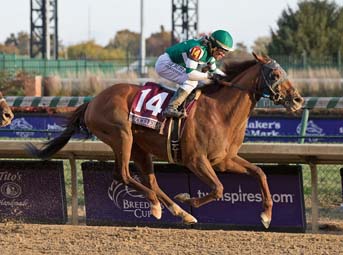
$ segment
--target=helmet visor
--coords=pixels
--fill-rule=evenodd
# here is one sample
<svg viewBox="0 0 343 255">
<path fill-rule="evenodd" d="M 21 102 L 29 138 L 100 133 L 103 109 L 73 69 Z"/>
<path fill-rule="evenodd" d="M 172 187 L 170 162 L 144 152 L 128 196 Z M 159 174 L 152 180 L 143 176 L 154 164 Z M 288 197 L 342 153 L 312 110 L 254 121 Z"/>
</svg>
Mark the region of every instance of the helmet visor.
<svg viewBox="0 0 343 255">
<path fill-rule="evenodd" d="M 218 48 L 225 52 L 225 53 L 233 51 L 233 48 L 230 48 L 219 41 L 213 38 L 214 45 L 213 46 Z"/>
</svg>

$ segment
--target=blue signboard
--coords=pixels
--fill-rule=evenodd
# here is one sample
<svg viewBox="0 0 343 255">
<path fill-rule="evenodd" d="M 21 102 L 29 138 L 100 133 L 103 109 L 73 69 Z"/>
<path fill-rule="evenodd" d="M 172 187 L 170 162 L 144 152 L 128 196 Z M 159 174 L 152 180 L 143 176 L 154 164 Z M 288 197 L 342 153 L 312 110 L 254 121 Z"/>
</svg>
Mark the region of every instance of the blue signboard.
<svg viewBox="0 0 343 255">
<path fill-rule="evenodd" d="M 25 114 L 16 114 L 10 125 L 6 127 L 0 128 L 0 136 L 10 137 L 25 138 L 37 138 L 52 137 L 56 135 L 63 130 L 63 123 L 65 122 L 66 118 L 62 116 L 55 115 Z M 23 131 L 20 130 L 31 130 L 35 132 Z"/>
<path fill-rule="evenodd" d="M 301 132 L 301 119 L 297 118 L 266 117 L 251 117 L 249 120 L 247 125 L 245 141 L 249 141 L 253 142 L 255 141 L 278 142 L 296 142 L 300 139 L 295 136 L 299 136 Z M 306 138 L 304 142 L 343 142 L 343 119 L 336 118 L 332 119 L 309 118 L 306 133 L 307 136 L 311 136 L 314 138 Z M 329 137 L 331 136 L 342 136 L 340 137 Z M 288 136 L 294 136 L 292 137 L 286 137 Z"/>
<path fill-rule="evenodd" d="M 46 161 L 43 165 L 41 161 L 18 161 L 14 160 L 8 161 L 0 161 L 0 220 L 6 220 L 11 219 L 21 221 L 43 223 L 66 223 L 67 219 L 67 207 L 63 169 L 63 161 Z"/>
<path fill-rule="evenodd" d="M 200 225 L 228 225 L 235 228 L 256 229 L 263 229 L 260 218 L 260 213 L 263 211 L 261 190 L 257 179 L 251 176 L 226 173 L 217 173 L 224 187 L 224 193 L 223 198 L 198 208 L 192 208 L 193 214 L 198 220 Z M 268 177 L 268 181 L 273 202 L 273 214 L 270 229 L 275 230 L 305 231 L 306 227 L 305 213 L 301 168 L 300 166 L 285 166 L 280 165 L 276 166 L 261 166 Z M 202 197 L 210 191 L 209 187 L 204 184 L 195 176 L 191 174 L 190 181 L 190 189 L 192 197 Z"/>
<path fill-rule="evenodd" d="M 0 136 L 6 137 L 21 138 L 50 138 L 58 136 L 64 129 L 64 125 L 66 124 L 67 120 L 66 116 L 60 115 L 34 114 L 16 114 L 10 125 L 5 127 L 0 128 Z M 75 138 L 82 138 L 82 135 L 76 135 Z"/>
<path fill-rule="evenodd" d="M 140 194 L 125 185 L 113 180 L 114 163 L 105 162 L 86 162 L 82 164 L 87 224 L 104 224 L 123 223 L 140 224 L 144 223 L 173 224 L 180 223 L 180 218 L 173 216 L 164 206 L 161 220 L 156 220 L 150 213 L 150 203 Z M 231 174 L 219 174 L 218 175 L 222 182 L 225 189 L 223 198 L 198 208 L 190 208 L 186 205 L 179 203 L 182 208 L 191 213 L 198 221 L 195 227 L 205 227 L 218 225 L 222 227 L 254 229 L 264 229 L 259 217 L 262 210 L 262 197 L 257 180 L 247 175 Z M 270 228 L 274 230 L 305 231 L 306 225 L 301 170 L 301 166 L 263 166 L 268 178 L 274 204 L 273 217 Z M 211 190 L 184 167 L 167 164 L 155 165 L 157 179 L 162 189 L 171 197 L 181 193 L 190 193 L 192 197 L 202 197 Z M 138 181 L 138 176 L 134 175 Z"/>
<path fill-rule="evenodd" d="M 112 225 L 117 223 L 136 224 L 149 223 L 163 225 L 182 223 L 180 218 L 173 216 L 161 203 L 162 209 L 162 220 L 157 220 L 151 214 L 149 201 L 140 193 L 127 186 L 113 179 L 114 163 L 108 162 L 83 162 L 82 167 L 85 199 L 86 217 L 86 221 L 88 225 L 108 224 Z M 160 187 L 169 195 L 174 196 L 181 190 L 188 190 L 188 178 L 185 172 L 167 171 L 164 172 L 158 171 L 160 167 L 158 164 L 154 166 L 157 171 L 156 176 L 159 182 Z M 132 175 L 136 180 L 140 181 L 140 176 L 134 171 Z M 185 210 L 190 212 L 190 207 L 186 205 L 179 205 Z M 130 170 L 134 169 L 134 165 L 130 164 Z"/>
<path fill-rule="evenodd" d="M 301 128 L 301 118 L 276 117 L 272 116 L 270 117 L 250 117 L 247 125 L 245 141 L 254 142 L 254 141 L 277 142 L 298 142 Z M 61 132 L 66 121 L 66 117 L 59 115 L 35 114 L 16 114 L 14 119 L 10 125 L 6 127 L 0 128 L 0 136 L 8 137 L 29 138 L 48 138 L 57 136 Z M 304 142 L 343 142 L 343 118 L 332 118 L 328 119 L 316 118 L 309 118 L 306 133 L 307 136 L 312 136 L 312 138 L 306 138 Z M 74 138 L 82 138 L 85 136 L 78 135 Z M 36 132 L 26 131 L 28 130 L 32 130 Z"/>
</svg>

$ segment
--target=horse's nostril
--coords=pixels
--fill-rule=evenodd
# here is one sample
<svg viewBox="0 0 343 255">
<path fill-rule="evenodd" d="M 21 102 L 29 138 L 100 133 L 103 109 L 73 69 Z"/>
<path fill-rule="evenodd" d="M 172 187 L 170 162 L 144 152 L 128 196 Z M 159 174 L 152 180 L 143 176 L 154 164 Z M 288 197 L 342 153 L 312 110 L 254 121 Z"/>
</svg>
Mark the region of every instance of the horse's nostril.
<svg viewBox="0 0 343 255">
<path fill-rule="evenodd" d="M 303 103 L 304 101 L 305 100 L 301 97 L 298 97 L 293 100 L 298 103 Z"/>
<path fill-rule="evenodd" d="M 7 119 L 11 119 L 12 118 L 12 114 L 7 112 L 2 115 Z"/>
</svg>

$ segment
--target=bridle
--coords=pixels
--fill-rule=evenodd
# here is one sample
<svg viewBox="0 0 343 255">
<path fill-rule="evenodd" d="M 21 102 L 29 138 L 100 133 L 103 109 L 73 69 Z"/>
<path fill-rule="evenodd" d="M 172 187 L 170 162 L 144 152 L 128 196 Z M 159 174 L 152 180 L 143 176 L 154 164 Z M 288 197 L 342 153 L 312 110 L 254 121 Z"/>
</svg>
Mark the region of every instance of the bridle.
<svg viewBox="0 0 343 255">
<path fill-rule="evenodd" d="M 258 84 L 256 88 L 251 89 L 251 88 L 247 89 L 242 86 L 228 82 L 224 80 L 218 80 L 217 82 L 222 85 L 230 87 L 236 88 L 243 91 L 249 91 L 253 94 L 256 101 L 258 101 L 261 97 L 268 98 L 273 101 L 276 105 L 285 103 L 285 99 L 280 92 L 279 85 L 283 82 L 288 79 L 287 74 L 281 66 L 274 60 L 270 60 L 269 62 L 265 63 L 260 63 L 262 66 L 261 74 L 262 80 Z M 281 76 L 278 78 L 275 77 L 275 71 L 278 70 L 281 72 Z"/>
<path fill-rule="evenodd" d="M 279 85 L 283 82 L 288 79 L 287 74 L 284 70 L 275 60 L 272 60 L 267 63 L 263 64 L 262 65 L 262 77 L 263 81 L 261 82 L 262 84 L 260 85 L 262 90 L 262 97 L 270 98 L 276 105 L 284 103 L 285 99 L 281 94 L 280 92 Z M 280 77 L 276 79 L 275 76 L 274 70 L 278 70 L 282 73 Z"/>
</svg>

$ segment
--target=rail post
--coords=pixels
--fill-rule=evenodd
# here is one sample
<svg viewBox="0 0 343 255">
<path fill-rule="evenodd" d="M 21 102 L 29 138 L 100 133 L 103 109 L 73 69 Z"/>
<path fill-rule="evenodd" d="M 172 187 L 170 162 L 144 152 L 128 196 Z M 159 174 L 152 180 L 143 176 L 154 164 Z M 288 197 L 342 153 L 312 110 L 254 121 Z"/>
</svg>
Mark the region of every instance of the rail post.
<svg viewBox="0 0 343 255">
<path fill-rule="evenodd" d="M 309 113 L 309 109 L 305 108 L 302 115 L 301 125 L 301 129 L 300 134 L 301 138 L 299 139 L 299 143 L 302 144 L 304 143 L 305 139 L 306 131 L 308 123 Z"/>
<path fill-rule="evenodd" d="M 69 158 L 69 162 L 71 167 L 71 184 L 72 202 L 72 225 L 77 225 L 78 223 L 78 204 L 77 179 L 77 173 L 76 162 L 73 154 L 70 154 Z"/>
<path fill-rule="evenodd" d="M 313 233 L 317 233 L 319 228 L 318 220 L 319 218 L 319 214 L 318 195 L 318 179 L 317 166 L 315 163 L 311 162 L 309 162 L 310 167 L 311 171 L 311 187 L 312 185 L 311 194 L 311 200 L 312 220 L 312 231 Z"/>
</svg>

